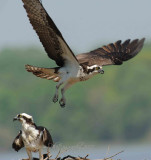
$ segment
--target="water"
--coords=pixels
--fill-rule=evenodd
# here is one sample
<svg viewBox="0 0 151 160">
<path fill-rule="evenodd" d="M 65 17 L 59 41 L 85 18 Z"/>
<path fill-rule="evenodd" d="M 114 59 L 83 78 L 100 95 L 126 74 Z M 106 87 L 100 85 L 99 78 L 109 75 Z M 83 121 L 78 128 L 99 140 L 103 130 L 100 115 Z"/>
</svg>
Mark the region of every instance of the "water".
<svg viewBox="0 0 151 160">
<path fill-rule="evenodd" d="M 61 156 L 61 157 L 69 155 L 75 156 L 79 156 L 84 157 L 88 154 L 89 154 L 89 157 L 87 158 L 94 159 L 101 159 L 109 157 L 116 154 L 117 153 L 124 150 L 125 151 L 112 158 L 115 160 L 151 160 L 151 145 L 127 145 L 123 146 L 117 145 L 103 146 L 94 146 L 76 145 L 78 146 L 70 147 L 63 147 L 59 146 L 55 147 L 51 150 L 51 154 L 54 156 L 51 158 L 55 158 L 55 157 L 60 149 L 61 147 L 62 151 L 65 151 Z M 0 160 L 18 160 L 23 158 L 27 158 L 26 152 L 25 152 L 23 148 L 22 151 L 18 152 L 6 152 L 0 153 Z M 34 157 L 36 157 L 39 155 L 34 153 Z M 64 150 L 68 150 L 66 151 Z"/>
</svg>

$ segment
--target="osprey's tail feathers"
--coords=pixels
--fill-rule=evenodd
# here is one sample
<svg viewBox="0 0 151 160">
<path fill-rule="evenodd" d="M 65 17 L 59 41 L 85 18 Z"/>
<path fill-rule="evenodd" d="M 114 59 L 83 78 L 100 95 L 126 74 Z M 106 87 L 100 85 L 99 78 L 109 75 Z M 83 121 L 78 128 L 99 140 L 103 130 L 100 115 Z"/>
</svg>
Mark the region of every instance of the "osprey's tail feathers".
<svg viewBox="0 0 151 160">
<path fill-rule="evenodd" d="M 37 67 L 29 65 L 25 65 L 25 67 L 28 72 L 32 72 L 35 76 L 49 80 L 54 80 L 52 81 L 57 82 L 61 79 L 57 72 L 59 68 L 45 68 Z"/>
</svg>

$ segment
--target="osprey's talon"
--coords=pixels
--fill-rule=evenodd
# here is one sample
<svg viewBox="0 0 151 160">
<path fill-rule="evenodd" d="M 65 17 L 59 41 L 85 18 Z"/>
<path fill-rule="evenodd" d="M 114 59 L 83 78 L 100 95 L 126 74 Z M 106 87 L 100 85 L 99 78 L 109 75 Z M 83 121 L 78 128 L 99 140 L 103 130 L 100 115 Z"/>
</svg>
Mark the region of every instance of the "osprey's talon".
<svg viewBox="0 0 151 160">
<path fill-rule="evenodd" d="M 58 100 L 58 96 L 56 94 L 53 99 L 53 101 L 55 104 Z"/>
<path fill-rule="evenodd" d="M 63 109 L 65 106 L 65 104 L 64 99 L 61 99 L 59 102 L 60 105 Z"/>
</svg>

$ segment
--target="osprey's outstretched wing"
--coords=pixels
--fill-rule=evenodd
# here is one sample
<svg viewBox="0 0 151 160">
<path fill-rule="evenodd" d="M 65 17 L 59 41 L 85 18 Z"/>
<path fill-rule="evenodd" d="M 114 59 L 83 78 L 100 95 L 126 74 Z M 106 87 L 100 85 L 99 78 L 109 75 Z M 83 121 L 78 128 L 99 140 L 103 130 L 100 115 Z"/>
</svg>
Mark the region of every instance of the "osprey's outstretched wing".
<svg viewBox="0 0 151 160">
<path fill-rule="evenodd" d="M 48 147 L 52 147 L 53 145 L 53 141 L 51 136 L 49 132 L 46 128 L 44 128 L 42 137 L 44 145 Z"/>
<path fill-rule="evenodd" d="M 48 130 L 44 127 L 40 126 L 36 126 L 36 130 L 37 129 L 43 132 L 42 135 L 42 137 L 41 137 L 44 145 L 48 147 L 52 147 L 53 145 L 53 141 L 51 136 Z"/>
<path fill-rule="evenodd" d="M 121 43 L 121 40 L 118 41 L 113 44 L 114 43 L 109 44 L 106 46 L 104 46 L 88 53 L 86 53 L 80 54 L 76 56 L 80 64 L 91 66 L 96 64 L 101 66 L 106 65 L 120 65 L 124 62 L 122 61 L 126 61 L 132 58 L 137 55 L 140 50 L 142 49 L 144 44 L 145 38 L 144 38 L 140 40 L 137 40 L 139 39 L 133 40 L 131 43 L 130 39 L 127 40 L 123 43 Z"/>
<path fill-rule="evenodd" d="M 25 8 L 31 24 L 39 37 L 39 38 L 45 49 L 49 57 L 50 58 L 56 61 L 57 65 L 62 66 L 66 65 L 65 64 L 65 63 L 69 63 L 73 65 L 75 64 L 78 65 L 78 62 L 75 56 L 65 41 L 61 33 L 56 26 L 53 21 L 49 16 L 40 1 L 41 0 L 22 0 L 24 4 L 24 8 Z"/>
<path fill-rule="evenodd" d="M 24 147 L 24 143 L 23 143 L 21 135 L 22 133 L 22 131 L 20 131 L 16 138 L 14 140 L 12 146 L 13 149 L 18 152 L 20 149 Z"/>
</svg>

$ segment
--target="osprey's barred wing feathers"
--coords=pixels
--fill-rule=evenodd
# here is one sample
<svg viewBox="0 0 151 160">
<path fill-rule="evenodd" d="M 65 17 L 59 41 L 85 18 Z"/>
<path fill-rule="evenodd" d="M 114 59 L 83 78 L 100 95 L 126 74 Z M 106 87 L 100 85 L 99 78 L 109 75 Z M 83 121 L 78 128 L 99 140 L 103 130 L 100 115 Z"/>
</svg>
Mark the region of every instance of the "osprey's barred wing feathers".
<svg viewBox="0 0 151 160">
<path fill-rule="evenodd" d="M 122 61 L 126 61 L 132 58 L 136 55 L 138 54 L 138 53 L 142 48 L 144 44 L 145 39 L 144 38 L 140 40 L 137 40 L 139 39 L 133 40 L 131 43 L 130 39 L 127 40 L 123 43 L 121 43 L 121 40 L 118 41 L 113 44 L 114 43 L 109 44 L 106 46 L 104 46 L 88 53 L 85 53 L 77 55 L 77 58 L 80 64 L 87 65 L 89 66 L 97 64 L 98 65 L 120 65 L 124 62 Z"/>
<path fill-rule="evenodd" d="M 43 6 L 39 0 L 22 0 L 24 4 L 24 8 L 25 8 L 31 24 L 39 37 L 39 38 L 43 45 L 49 57 L 50 58 L 56 61 L 57 65 L 62 66 L 64 66 L 65 61 L 67 60 L 71 60 L 77 62 L 75 55 L 73 53 L 65 41 L 61 33 L 56 26 L 53 21 L 47 13 Z M 70 58 L 66 59 L 66 56 L 63 55 L 67 53 L 68 53 Z"/>
<path fill-rule="evenodd" d="M 22 133 L 21 129 L 19 133 L 17 136 L 14 140 L 12 146 L 13 149 L 18 152 L 20 149 L 24 147 L 24 143 L 23 143 L 21 135 Z"/>
</svg>

